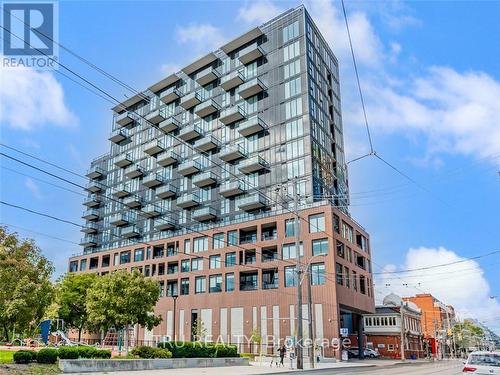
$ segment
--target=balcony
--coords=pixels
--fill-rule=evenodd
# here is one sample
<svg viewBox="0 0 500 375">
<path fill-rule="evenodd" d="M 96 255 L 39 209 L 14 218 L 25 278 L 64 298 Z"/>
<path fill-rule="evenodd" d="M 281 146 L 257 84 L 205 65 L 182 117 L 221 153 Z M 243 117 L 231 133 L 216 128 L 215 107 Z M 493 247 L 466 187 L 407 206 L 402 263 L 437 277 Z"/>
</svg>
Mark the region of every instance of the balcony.
<svg viewBox="0 0 500 375">
<path fill-rule="evenodd" d="M 92 166 L 88 171 L 86 175 L 87 178 L 92 179 L 98 179 L 102 178 L 105 174 L 105 171 L 101 168 L 97 166 Z"/>
<path fill-rule="evenodd" d="M 208 100 L 200 104 L 195 107 L 195 114 L 202 118 L 212 114 L 216 112 L 220 109 L 220 106 L 212 99 L 208 99 Z"/>
<path fill-rule="evenodd" d="M 97 245 L 97 236 L 93 235 L 87 235 L 83 237 L 80 242 L 80 245 L 84 247 L 96 247 Z"/>
<path fill-rule="evenodd" d="M 189 160 L 178 165 L 177 171 L 178 173 L 184 176 L 188 176 L 199 172 L 202 168 L 202 166 L 198 161 L 194 160 Z"/>
<path fill-rule="evenodd" d="M 126 214 L 114 214 L 110 219 L 110 224 L 114 226 L 120 227 L 129 224 L 129 220 Z"/>
<path fill-rule="evenodd" d="M 223 196 L 225 198 L 227 198 L 239 195 L 245 192 L 244 184 L 242 182 L 238 181 L 234 181 L 232 182 L 227 182 L 221 185 L 219 190 L 219 194 Z"/>
<path fill-rule="evenodd" d="M 81 232 L 88 234 L 97 233 L 98 231 L 98 227 L 97 223 L 93 222 L 88 222 L 82 227 Z"/>
<path fill-rule="evenodd" d="M 127 131 L 124 129 L 115 129 L 117 130 L 112 131 L 110 136 L 108 139 L 112 142 L 116 144 L 118 144 L 122 142 L 123 140 L 127 139 L 128 135 Z"/>
<path fill-rule="evenodd" d="M 182 96 L 182 95 L 181 91 L 177 88 L 176 87 L 172 87 L 168 89 L 161 93 L 160 98 L 160 99 L 163 103 L 168 104 L 176 100 Z"/>
<path fill-rule="evenodd" d="M 115 123 L 121 126 L 126 126 L 133 122 L 135 118 L 134 117 L 130 112 L 124 112 L 118 115 L 117 114 Z"/>
<path fill-rule="evenodd" d="M 227 75 L 222 77 L 221 82 L 221 86 L 225 91 L 229 91 L 234 88 L 238 86 L 244 82 L 244 74 L 240 71 L 235 71 Z"/>
<path fill-rule="evenodd" d="M 154 124 L 158 124 L 164 120 L 165 120 L 167 116 L 164 110 L 159 108 L 147 114 L 145 117 L 146 120 Z"/>
<path fill-rule="evenodd" d="M 136 238 L 140 236 L 141 235 L 141 231 L 139 229 L 136 225 L 131 225 L 133 226 L 124 227 L 121 232 L 122 237 L 128 239 L 132 238 Z"/>
<path fill-rule="evenodd" d="M 128 166 L 124 171 L 124 175 L 129 178 L 133 179 L 134 178 L 142 177 L 144 175 L 144 171 L 142 167 L 136 164 L 135 164 Z"/>
<path fill-rule="evenodd" d="M 186 110 L 188 110 L 202 102 L 203 98 L 201 92 L 197 91 L 198 92 L 193 92 L 186 95 L 181 98 L 180 106 Z"/>
<path fill-rule="evenodd" d="M 202 86 L 204 86 L 212 82 L 218 78 L 219 78 L 220 74 L 217 69 L 211 66 L 209 66 L 209 67 L 197 73 L 195 77 L 196 82 L 200 84 Z"/>
<path fill-rule="evenodd" d="M 99 219 L 99 211 L 96 209 L 89 209 L 83 212 L 82 218 L 89 221 L 95 221 Z"/>
<path fill-rule="evenodd" d="M 93 208 L 98 207 L 100 206 L 102 202 L 97 195 L 93 195 L 92 196 L 85 198 L 83 205 L 87 206 L 89 208 Z"/>
<path fill-rule="evenodd" d="M 208 135 L 196 141 L 195 140 L 194 147 L 195 149 L 201 152 L 206 152 L 216 148 L 219 147 L 220 143 L 214 136 L 210 135 Z"/>
<path fill-rule="evenodd" d="M 142 205 L 142 200 L 140 197 L 133 195 L 135 196 L 128 197 L 124 199 L 123 203 L 126 207 L 134 209 L 140 208 Z"/>
<path fill-rule="evenodd" d="M 156 189 L 156 195 L 158 198 L 165 199 L 173 197 L 177 194 L 177 189 L 172 183 L 168 183 Z"/>
<path fill-rule="evenodd" d="M 115 188 L 115 190 L 112 194 L 114 197 L 119 198 L 123 198 L 131 194 L 131 192 L 130 188 L 128 184 L 121 184 Z"/>
<path fill-rule="evenodd" d="M 157 157 L 157 164 L 161 166 L 166 167 L 174 164 L 178 162 L 179 158 L 179 157 L 175 152 L 171 150 L 168 150 L 163 153 L 159 154 Z"/>
<path fill-rule="evenodd" d="M 147 143 L 144 147 L 144 153 L 145 153 L 151 156 L 154 156 L 165 150 L 162 140 L 156 139 L 152 141 Z"/>
<path fill-rule="evenodd" d="M 209 186 L 215 184 L 217 180 L 217 176 L 212 172 L 210 171 L 206 171 L 208 172 L 204 172 L 197 175 L 192 178 L 192 183 L 198 187 L 204 187 Z"/>
<path fill-rule="evenodd" d="M 239 159 L 246 157 L 247 155 L 242 146 L 240 145 L 231 145 L 223 148 L 219 154 L 219 158 L 224 161 L 227 162 L 232 162 Z"/>
<path fill-rule="evenodd" d="M 239 87 L 239 91 L 238 92 L 240 96 L 244 99 L 248 99 L 250 97 L 258 94 L 266 89 L 266 86 L 261 82 L 259 78 L 253 78 Z"/>
<path fill-rule="evenodd" d="M 265 161 L 262 157 L 258 156 L 254 156 L 250 158 L 242 161 L 238 165 L 240 172 L 247 174 L 248 174 L 268 169 L 269 165 L 267 161 Z"/>
<path fill-rule="evenodd" d="M 267 199 L 263 194 L 259 193 L 254 194 L 244 198 L 239 201 L 238 206 L 241 210 L 248 211 L 252 211 L 258 209 L 264 208 L 268 205 L 268 201 Z"/>
<path fill-rule="evenodd" d="M 192 215 L 192 219 L 202 222 L 206 221 L 213 220 L 217 217 L 217 210 L 211 206 L 207 206 L 205 207 L 198 208 L 193 210 Z"/>
<path fill-rule="evenodd" d="M 156 217 L 162 214 L 162 212 L 160 208 L 153 204 L 148 204 L 147 207 L 146 205 L 142 211 L 143 215 L 150 218 L 155 217 Z"/>
<path fill-rule="evenodd" d="M 249 272 L 240 272 L 240 278 L 239 282 L 241 291 L 257 290 L 258 288 L 258 271 L 253 271 Z"/>
<path fill-rule="evenodd" d="M 151 188 L 161 185 L 165 182 L 164 178 L 158 173 L 152 173 L 143 178 L 142 183 L 145 186 Z"/>
<path fill-rule="evenodd" d="M 190 194 L 185 194 L 177 198 L 176 205 L 181 208 L 187 209 L 192 207 L 197 206 L 201 203 L 200 202 L 198 195 L 194 193 L 188 193 Z"/>
<path fill-rule="evenodd" d="M 262 273 L 262 289 L 277 289 L 278 287 L 278 270 L 276 269 L 272 269 L 268 270 L 263 270 Z"/>
<path fill-rule="evenodd" d="M 190 141 L 199 137 L 203 134 L 202 130 L 198 125 L 194 124 L 192 125 L 188 125 L 182 128 L 179 133 L 178 137 L 185 141 Z"/>
<path fill-rule="evenodd" d="M 124 168 L 128 166 L 133 163 L 133 161 L 132 156 L 128 154 L 124 154 L 117 157 L 116 156 L 115 163 L 115 164 L 117 167 Z"/>
<path fill-rule="evenodd" d="M 180 127 L 180 123 L 179 122 L 174 115 L 172 115 L 165 120 L 159 123 L 159 127 L 163 132 L 167 134 L 176 130 Z"/>
<path fill-rule="evenodd" d="M 223 110 L 220 114 L 219 121 L 226 125 L 229 125 L 235 122 L 240 121 L 246 118 L 246 114 L 244 110 L 241 106 L 236 106 Z"/>
<path fill-rule="evenodd" d="M 86 186 L 85 190 L 91 193 L 97 193 L 101 191 L 102 191 L 102 187 L 101 183 L 95 181 L 91 181 L 87 183 Z"/>
<path fill-rule="evenodd" d="M 257 43 L 254 43 L 250 45 L 239 51 L 238 56 L 238 57 L 242 64 L 246 65 L 247 64 L 263 56 L 264 56 L 264 52 L 260 46 L 259 47 Z"/>
<path fill-rule="evenodd" d="M 241 135 L 247 137 L 268 129 L 268 127 L 266 123 L 257 116 L 253 116 L 246 121 L 242 123 L 239 124 L 238 131 Z"/>
<path fill-rule="evenodd" d="M 174 219 L 167 215 L 168 216 L 159 217 L 154 220 L 154 226 L 156 230 L 160 230 L 161 231 L 174 229 L 177 225 L 177 223 Z"/>
</svg>

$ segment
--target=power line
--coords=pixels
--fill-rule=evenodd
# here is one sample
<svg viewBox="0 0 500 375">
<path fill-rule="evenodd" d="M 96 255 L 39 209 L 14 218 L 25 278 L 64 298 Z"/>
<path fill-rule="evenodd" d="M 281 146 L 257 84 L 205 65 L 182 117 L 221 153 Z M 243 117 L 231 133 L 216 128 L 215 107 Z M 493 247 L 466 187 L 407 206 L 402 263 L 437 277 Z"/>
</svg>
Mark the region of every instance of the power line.
<svg viewBox="0 0 500 375">
<path fill-rule="evenodd" d="M 44 213 L 30 209 L 20 206 L 3 201 L 0 201 L 0 205 L 1 204 L 14 208 L 21 210 L 26 211 L 33 214 L 45 217 L 61 222 L 72 225 L 81 228 L 83 227 L 81 225 L 76 223 L 69 220 L 63 219 Z"/>
<path fill-rule="evenodd" d="M 42 236 L 61 241 L 66 242 L 72 244 L 79 245 L 79 244 L 73 241 L 72 241 L 58 237 L 46 233 L 30 230 L 30 229 L 19 226 L 6 223 L 0 223 L 0 226 L 7 226 L 12 228 L 16 228 L 24 231 Z"/>
</svg>

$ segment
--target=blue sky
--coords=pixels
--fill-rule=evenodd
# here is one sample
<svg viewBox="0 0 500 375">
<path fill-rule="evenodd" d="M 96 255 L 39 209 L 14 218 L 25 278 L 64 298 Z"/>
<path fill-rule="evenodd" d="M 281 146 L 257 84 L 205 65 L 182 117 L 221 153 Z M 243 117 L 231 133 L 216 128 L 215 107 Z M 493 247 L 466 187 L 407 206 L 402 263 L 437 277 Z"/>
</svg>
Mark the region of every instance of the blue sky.
<svg viewBox="0 0 500 375">
<path fill-rule="evenodd" d="M 350 184 L 352 195 L 352 215 L 370 232 L 376 272 L 416 268 L 460 260 L 500 249 L 500 179 L 498 174 L 500 155 L 500 63 L 498 47 L 500 2 L 381 2 L 347 1 L 346 5 L 375 148 L 379 154 L 416 180 L 420 187 L 406 180 L 372 156 L 350 164 Z M 117 2 L 62 1 L 59 5 L 60 42 L 138 89 L 143 89 L 227 40 L 299 3 L 282 1 L 224 2 Z M 0 93 L 1 141 L 80 173 L 85 172 L 91 159 L 107 151 L 111 120 L 110 104 L 57 73 L 1 70 Z M 498 254 L 437 269 L 430 273 L 386 274 L 378 280 L 377 298 L 391 291 L 408 294 L 425 290 L 456 306 L 463 316 L 474 315 L 499 330 L 500 303 L 489 296 L 500 296 L 499 258 Z M 305 4 L 340 60 L 344 123 L 348 159 L 365 154 L 368 148 L 345 30 L 338 1 L 309 1 Z M 3 200 L 81 223 L 82 197 L 38 180 L 61 183 L 2 158 L 1 163 L 1 196 Z M 78 242 L 81 235 L 77 228 L 1 206 L 1 221 L 24 229 L 14 228 L 23 235 L 34 237 L 60 273 L 65 271 L 69 255 L 80 251 L 80 246 L 29 232 L 35 231 Z M 131 94 L 61 50 L 60 60 L 120 98 Z M 74 176 L 65 175 L 80 184 L 85 181 Z"/>
</svg>

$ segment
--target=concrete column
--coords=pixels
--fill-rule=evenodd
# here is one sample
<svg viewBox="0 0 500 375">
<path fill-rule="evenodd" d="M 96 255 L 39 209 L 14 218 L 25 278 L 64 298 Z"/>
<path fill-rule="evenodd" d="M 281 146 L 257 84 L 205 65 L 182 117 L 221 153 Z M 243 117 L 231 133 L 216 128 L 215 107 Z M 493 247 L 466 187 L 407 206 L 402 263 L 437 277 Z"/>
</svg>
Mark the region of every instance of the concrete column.
<svg viewBox="0 0 500 375">
<path fill-rule="evenodd" d="M 363 332 L 364 328 L 363 319 L 361 315 L 358 315 L 358 325 L 357 330 L 358 328 L 358 333 L 357 340 L 358 338 L 359 357 L 357 358 L 361 359 L 364 359 L 364 347 Z"/>
</svg>

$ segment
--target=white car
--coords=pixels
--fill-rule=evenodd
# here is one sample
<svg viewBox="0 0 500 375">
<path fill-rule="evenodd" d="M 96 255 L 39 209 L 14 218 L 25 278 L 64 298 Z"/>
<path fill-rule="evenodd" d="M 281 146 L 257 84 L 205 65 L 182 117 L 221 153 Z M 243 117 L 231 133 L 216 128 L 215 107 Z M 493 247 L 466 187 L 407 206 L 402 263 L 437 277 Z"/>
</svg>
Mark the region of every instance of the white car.
<svg viewBox="0 0 500 375">
<path fill-rule="evenodd" d="M 464 365 L 462 372 L 465 374 L 473 374 L 496 375 L 500 375 L 500 352 L 475 351 L 469 354 L 468 358 Z"/>
</svg>

